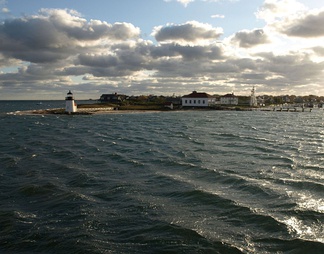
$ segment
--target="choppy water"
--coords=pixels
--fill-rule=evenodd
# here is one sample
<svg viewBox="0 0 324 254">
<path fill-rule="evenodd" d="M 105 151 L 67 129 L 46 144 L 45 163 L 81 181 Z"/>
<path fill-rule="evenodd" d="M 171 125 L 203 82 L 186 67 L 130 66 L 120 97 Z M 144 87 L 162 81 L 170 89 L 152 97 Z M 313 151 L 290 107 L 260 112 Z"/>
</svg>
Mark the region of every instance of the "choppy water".
<svg viewBox="0 0 324 254">
<path fill-rule="evenodd" d="M 324 111 L 314 111 L 310 113 L 202 111 L 183 112 L 112 114 L 87 116 L 47 115 L 22 116 L 0 113 L 1 138 L 0 149 L 0 253 L 324 253 Z M 0 102 L 2 112 L 44 107 L 33 102 Z M 50 107 L 56 107 L 63 102 L 48 102 Z"/>
</svg>

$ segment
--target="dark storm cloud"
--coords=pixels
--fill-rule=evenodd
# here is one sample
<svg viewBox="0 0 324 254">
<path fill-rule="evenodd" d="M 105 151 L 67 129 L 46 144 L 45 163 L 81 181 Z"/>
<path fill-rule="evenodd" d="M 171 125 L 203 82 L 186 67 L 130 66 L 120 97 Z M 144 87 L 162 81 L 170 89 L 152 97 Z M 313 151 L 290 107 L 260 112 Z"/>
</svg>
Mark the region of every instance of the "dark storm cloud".
<svg viewBox="0 0 324 254">
<path fill-rule="evenodd" d="M 233 39 L 233 41 L 238 43 L 240 47 L 247 48 L 255 46 L 260 44 L 264 44 L 268 42 L 269 42 L 267 35 L 264 33 L 263 29 L 254 29 L 256 30 L 248 31 L 247 30 L 241 31 L 236 33 Z"/>
</svg>

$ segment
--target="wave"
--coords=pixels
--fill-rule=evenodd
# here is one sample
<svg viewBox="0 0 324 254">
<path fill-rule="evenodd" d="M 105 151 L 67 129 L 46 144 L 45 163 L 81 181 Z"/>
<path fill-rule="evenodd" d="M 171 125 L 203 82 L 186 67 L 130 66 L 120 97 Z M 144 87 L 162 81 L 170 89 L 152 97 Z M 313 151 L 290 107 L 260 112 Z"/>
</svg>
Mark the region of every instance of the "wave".
<svg viewBox="0 0 324 254">
<path fill-rule="evenodd" d="M 322 180 L 323 148 L 320 141 L 323 137 L 321 118 L 314 114 L 285 114 L 274 112 L 230 112 L 210 111 L 201 113 L 193 111 L 177 113 L 79 116 L 27 116 L 1 115 L 2 131 L 0 135 L 1 140 L 0 201 L 0 252 L 64 252 L 68 249 L 76 253 L 104 253 L 108 250 L 113 253 L 150 253 L 155 252 L 184 253 L 300 253 L 307 250 L 316 253 L 323 249 L 323 187 Z"/>
</svg>

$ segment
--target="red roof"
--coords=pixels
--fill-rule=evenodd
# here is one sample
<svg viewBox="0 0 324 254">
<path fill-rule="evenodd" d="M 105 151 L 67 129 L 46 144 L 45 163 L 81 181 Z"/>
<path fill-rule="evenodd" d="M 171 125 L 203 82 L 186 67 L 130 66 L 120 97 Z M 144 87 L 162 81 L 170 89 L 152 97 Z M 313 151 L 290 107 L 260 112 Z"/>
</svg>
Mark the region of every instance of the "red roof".
<svg viewBox="0 0 324 254">
<path fill-rule="evenodd" d="M 192 92 L 192 93 L 188 95 L 184 95 L 183 98 L 207 98 L 214 97 L 206 93 L 199 93 L 195 91 Z"/>
</svg>

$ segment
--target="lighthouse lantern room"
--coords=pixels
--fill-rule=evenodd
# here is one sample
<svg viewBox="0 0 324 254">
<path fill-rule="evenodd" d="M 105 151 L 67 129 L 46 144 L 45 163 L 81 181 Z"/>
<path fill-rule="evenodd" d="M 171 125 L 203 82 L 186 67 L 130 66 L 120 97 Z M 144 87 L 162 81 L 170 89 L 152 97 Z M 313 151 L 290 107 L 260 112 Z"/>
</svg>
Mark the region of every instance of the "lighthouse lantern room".
<svg viewBox="0 0 324 254">
<path fill-rule="evenodd" d="M 69 114 L 73 112 L 77 112 L 77 106 L 74 100 L 74 99 L 73 95 L 71 91 L 70 90 L 67 94 L 66 98 L 65 99 L 66 103 L 65 112 L 69 113 Z"/>
</svg>

